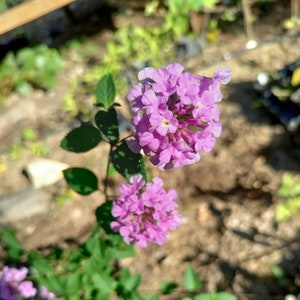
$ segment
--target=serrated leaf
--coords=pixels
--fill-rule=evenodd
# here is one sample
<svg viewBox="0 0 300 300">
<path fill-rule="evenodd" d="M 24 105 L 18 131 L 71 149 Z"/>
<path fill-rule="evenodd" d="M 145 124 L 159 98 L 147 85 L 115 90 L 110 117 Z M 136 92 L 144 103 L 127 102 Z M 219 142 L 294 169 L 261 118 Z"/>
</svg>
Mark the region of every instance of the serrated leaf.
<svg viewBox="0 0 300 300">
<path fill-rule="evenodd" d="M 104 106 L 105 108 L 109 108 L 109 107 L 113 102 L 115 98 L 115 86 L 112 75 L 108 73 L 103 76 L 98 82 L 96 88 L 96 101 L 95 105 L 98 106 Z"/>
<path fill-rule="evenodd" d="M 38 273 L 45 275 L 46 274 L 54 274 L 55 272 L 52 266 L 48 260 L 42 257 L 38 257 L 32 260 L 32 266 L 36 269 Z"/>
<path fill-rule="evenodd" d="M 78 295 L 78 292 L 82 289 L 81 278 L 81 274 L 79 273 L 73 272 L 75 273 L 68 273 L 66 283 L 65 289 L 65 293 L 68 295 Z"/>
<path fill-rule="evenodd" d="M 121 271 L 121 272 L 118 282 L 119 280 L 119 282 L 127 293 L 131 293 L 136 290 L 136 289 L 139 285 L 141 281 L 141 276 L 138 274 L 131 274 L 129 270 L 127 268 L 123 268 Z"/>
<path fill-rule="evenodd" d="M 111 162 L 116 170 L 128 180 L 132 176 L 136 174 L 141 174 L 146 180 L 146 172 L 143 159 L 141 155 L 136 153 L 133 153 L 129 148 L 126 142 L 127 141 L 123 141 L 122 144 L 117 147 L 111 154 Z"/>
<path fill-rule="evenodd" d="M 117 284 L 113 277 L 107 274 L 103 273 L 97 273 L 92 275 L 92 281 L 94 284 L 94 286 L 104 294 L 108 296 L 109 295 L 113 292 L 116 287 Z"/>
<path fill-rule="evenodd" d="M 98 272 L 99 272 L 108 267 L 109 261 L 107 260 L 103 260 L 103 257 L 100 256 L 96 257 L 97 253 L 93 256 L 83 260 L 81 263 L 82 267 L 82 271 L 84 274 L 88 274 L 89 276 Z M 104 243 L 103 240 L 102 242 Z"/>
<path fill-rule="evenodd" d="M 117 113 L 114 107 L 110 107 L 107 112 L 102 110 L 98 111 L 95 117 L 95 122 L 97 126 L 100 130 L 103 135 L 107 138 L 112 145 L 118 144 L 117 143 L 119 139 L 119 125 L 117 117 Z"/>
<path fill-rule="evenodd" d="M 64 176 L 67 182 L 71 189 L 82 195 L 88 195 L 97 190 L 98 188 L 98 180 L 95 174 L 91 171 L 87 169 L 83 168 L 68 168 L 63 171 Z"/>
<path fill-rule="evenodd" d="M 100 256 L 101 252 L 100 241 L 101 243 L 99 232 L 95 232 L 87 239 L 83 246 L 86 251 L 87 251 L 88 255 L 95 255 Z"/>
<path fill-rule="evenodd" d="M 189 266 L 187 266 L 185 270 L 184 277 L 184 286 L 186 290 L 190 292 L 194 292 L 198 290 L 201 286 L 201 282 L 197 273 L 196 272 L 193 267 Z"/>
<path fill-rule="evenodd" d="M 102 138 L 101 139 L 101 134 L 99 130 L 95 127 L 91 125 L 85 125 L 71 130 L 61 142 L 60 147 L 67 151 L 78 153 L 86 152 L 98 145 Z"/>
</svg>

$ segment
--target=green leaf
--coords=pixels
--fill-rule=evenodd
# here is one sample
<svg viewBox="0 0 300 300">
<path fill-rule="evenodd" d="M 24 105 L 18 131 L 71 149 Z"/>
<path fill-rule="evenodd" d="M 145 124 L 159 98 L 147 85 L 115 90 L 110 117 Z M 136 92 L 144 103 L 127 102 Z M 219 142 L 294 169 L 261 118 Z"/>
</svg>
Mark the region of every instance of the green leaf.
<svg viewBox="0 0 300 300">
<path fill-rule="evenodd" d="M 125 292 L 130 293 L 136 290 L 136 289 L 139 285 L 141 281 L 141 276 L 138 274 L 133 275 L 130 272 L 127 268 L 123 268 L 120 275 L 119 280 L 118 280 Z"/>
<path fill-rule="evenodd" d="M 107 256 L 112 259 L 121 259 L 129 257 L 133 257 L 135 253 L 132 245 L 129 245 L 124 242 L 123 237 L 118 234 L 119 233 L 115 233 L 113 234 L 109 234 L 107 235 L 107 239 L 111 244 L 111 245 L 107 250 Z"/>
<path fill-rule="evenodd" d="M 184 275 L 184 286 L 186 290 L 190 292 L 194 292 L 198 290 L 201 286 L 201 282 L 198 275 L 192 266 L 187 266 Z"/>
<path fill-rule="evenodd" d="M 66 294 L 69 295 L 78 295 L 78 292 L 82 289 L 81 278 L 81 274 L 79 273 L 73 272 L 75 273 L 68 273 L 67 276 L 65 291 Z"/>
<path fill-rule="evenodd" d="M 1 238 L 2 242 L 4 242 L 9 248 L 13 248 L 18 250 L 23 251 L 23 247 L 21 243 L 18 239 L 14 230 L 4 230 L 2 231 L 1 232 Z"/>
<path fill-rule="evenodd" d="M 88 274 L 83 270 L 82 283 L 82 284 L 84 287 L 84 298 L 82 299 L 92 299 L 93 297 L 92 298 L 95 289 L 94 288 L 91 284 L 90 286 L 90 275 Z"/>
<path fill-rule="evenodd" d="M 136 174 L 141 174 L 146 180 L 146 172 L 143 159 L 141 155 L 136 153 L 133 153 L 129 148 L 126 142 L 127 141 L 123 141 L 122 144 L 117 147 L 111 154 L 111 162 L 116 170 L 128 180 L 132 176 Z"/>
<path fill-rule="evenodd" d="M 101 140 L 101 134 L 99 130 L 95 127 L 91 125 L 85 125 L 74 129 L 69 132 L 63 140 L 62 140 L 60 145 L 64 150 L 77 153 L 85 152 L 90 150 L 96 146 L 98 145 L 98 144 Z"/>
<path fill-rule="evenodd" d="M 105 270 L 109 267 L 109 261 L 107 260 L 103 260 L 103 258 L 101 256 L 97 257 L 94 256 L 83 260 L 82 261 L 81 263 L 82 267 L 82 272 L 87 275 L 92 275 L 96 273 L 101 272 Z"/>
<path fill-rule="evenodd" d="M 104 106 L 105 108 L 109 108 L 109 107 L 113 102 L 115 98 L 115 87 L 113 79 L 111 74 L 107 73 L 109 74 L 106 74 L 101 78 L 97 84 L 96 89 L 96 101 L 95 105 L 98 106 Z"/>
<path fill-rule="evenodd" d="M 21 256 L 22 255 L 24 250 L 22 245 L 18 239 L 14 230 L 4 230 L 2 231 L 1 232 L 1 239 L 4 244 L 8 247 L 7 253 L 10 258 L 14 260 L 18 260 Z"/>
<path fill-rule="evenodd" d="M 95 122 L 97 126 L 100 130 L 103 135 L 109 140 L 109 142 L 113 145 L 117 144 L 117 143 L 119 139 L 119 125 L 116 111 L 114 107 L 110 107 L 107 111 L 99 110 L 95 117 Z"/>
<path fill-rule="evenodd" d="M 175 282 L 163 281 L 160 284 L 160 290 L 164 295 L 171 294 L 178 286 L 179 285 Z"/>
<path fill-rule="evenodd" d="M 284 203 L 280 203 L 276 205 L 275 212 L 275 218 L 277 223 L 284 221 L 288 219 L 294 215 L 300 213 L 300 196 L 296 197 L 287 199 Z"/>
<path fill-rule="evenodd" d="M 113 220 L 114 222 L 114 218 L 111 213 L 112 207 L 112 201 L 108 201 L 98 207 L 95 212 L 98 225 L 103 228 L 106 233 L 109 234 L 117 234 L 111 229 L 110 224 Z"/>
<path fill-rule="evenodd" d="M 35 50 L 34 52 L 33 48 L 26 47 L 17 52 L 16 56 L 16 60 L 20 65 L 28 63 L 28 62 L 33 60 L 35 55 Z"/>
<path fill-rule="evenodd" d="M 39 279 L 39 284 L 46 286 L 50 291 L 56 291 L 54 292 L 58 295 L 62 295 L 64 293 L 65 289 L 65 285 L 62 285 L 60 279 L 57 275 L 58 274 L 52 274 L 45 276 L 44 274 L 40 274 Z"/>
<path fill-rule="evenodd" d="M 32 257 L 35 255 L 31 255 L 30 261 L 31 265 L 35 268 L 38 275 L 42 277 L 45 276 L 47 277 L 51 275 L 51 274 L 54 275 L 55 273 L 55 271 L 51 263 L 47 259 L 37 255 L 38 256 Z"/>
<path fill-rule="evenodd" d="M 75 168 L 69 168 L 63 171 L 64 176 L 68 184 L 73 190 L 82 195 L 88 195 L 97 190 L 98 188 L 98 180 L 95 174 L 91 171 L 87 169 L 83 168 L 79 168 L 73 167 Z"/>
<path fill-rule="evenodd" d="M 92 280 L 96 288 L 102 292 L 104 294 L 108 296 L 109 295 L 113 292 L 116 287 L 117 284 L 113 277 L 108 274 L 102 273 L 96 273 L 92 275 Z"/>
<path fill-rule="evenodd" d="M 86 257 L 94 256 L 96 259 L 100 258 L 103 260 L 104 253 L 106 250 L 105 244 L 103 238 L 101 238 L 99 228 L 96 227 L 92 234 L 89 237 L 85 242 L 82 247 L 85 250 L 84 253 Z"/>
<path fill-rule="evenodd" d="M 281 186 L 279 188 L 277 192 L 278 197 L 282 197 L 286 198 L 291 197 L 300 196 L 300 182 L 298 178 L 294 175 L 288 172 L 287 172 L 283 174 Z"/>
</svg>

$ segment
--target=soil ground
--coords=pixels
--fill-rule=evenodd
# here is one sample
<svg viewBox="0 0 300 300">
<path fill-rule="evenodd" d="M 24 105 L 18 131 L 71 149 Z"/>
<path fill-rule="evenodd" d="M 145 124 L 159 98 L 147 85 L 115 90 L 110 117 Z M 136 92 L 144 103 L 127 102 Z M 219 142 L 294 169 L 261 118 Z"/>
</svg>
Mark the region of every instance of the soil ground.
<svg viewBox="0 0 300 300">
<path fill-rule="evenodd" d="M 284 1 L 274 6 L 271 12 L 258 18 L 254 30 L 258 41 L 265 41 L 253 50 L 245 50 L 246 40 L 242 26 L 238 22 L 234 27 L 224 29 L 217 44 L 207 45 L 201 55 L 185 60 L 182 64 L 195 73 L 212 75 L 217 65 L 229 66 L 233 74 L 231 82 L 223 88 L 224 99 L 220 106 L 223 131 L 213 152 L 202 155 L 200 163 L 167 173 L 152 169 L 153 174 L 163 178 L 167 189 L 176 188 L 179 196 L 179 206 L 184 218 L 182 226 L 170 233 L 168 242 L 161 247 L 151 246 L 146 249 L 136 249 L 136 257 L 121 262 L 135 272 L 141 273 L 143 280 L 140 291 L 151 292 L 158 290 L 161 280 L 182 282 L 182 275 L 186 266 L 191 265 L 196 269 L 203 281 L 203 291 L 221 290 L 231 292 L 241 299 L 283 299 L 287 293 L 297 294 L 300 289 L 300 220 L 298 215 L 280 224 L 275 223 L 275 206 L 281 200 L 275 197 L 282 175 L 286 170 L 299 174 L 300 160 L 288 134 L 280 124 L 274 123 L 268 112 L 255 106 L 257 95 L 253 88 L 258 72 L 274 72 L 299 58 L 300 40 L 299 35 L 283 31 L 283 21 L 290 16 Z M 9 96 L 2 111 L 0 123 L 1 133 L 0 145 L 2 164 L 6 166 L 0 175 L 1 184 L 0 191 L 3 195 L 31 186 L 21 172 L 25 165 L 35 159 L 26 149 L 16 162 L 8 158 L 8 145 L 13 142 L 25 126 L 37 129 L 49 151 L 48 157 L 75 166 L 85 166 L 92 169 L 100 176 L 104 174 L 105 156 L 108 150 L 104 146 L 85 155 L 73 155 L 58 148 L 60 140 L 76 122 L 67 120 L 62 108 L 62 100 L 69 88 L 70 78 L 81 75 L 86 67 L 83 63 L 69 59 L 65 73 L 60 75 L 58 87 L 51 93 L 37 92 L 28 99 L 22 99 L 16 95 Z M 82 241 L 89 233 L 95 221 L 94 210 L 103 200 L 100 194 L 94 194 L 86 198 L 73 195 L 73 200 L 59 206 L 53 199 L 66 188 L 62 181 L 55 185 L 43 189 L 52 199 L 47 213 L 9 224 L 17 229 L 19 236 L 27 249 L 39 249 L 56 245 L 68 247 L 75 241 Z M 89 38 L 101 46 L 112 36 L 112 32 L 104 31 Z M 270 271 L 275 264 L 284 270 L 287 284 L 281 284 Z M 122 179 L 117 177 L 110 187 L 113 193 Z M 180 299 L 183 295 L 179 292 L 164 299 Z M 122 24 L 122 17 L 116 17 L 116 24 Z M 284 33 L 289 37 L 280 39 L 274 39 Z M 230 59 L 224 60 L 228 53 L 232 54 Z M 86 104 L 91 99 L 85 99 Z"/>
</svg>

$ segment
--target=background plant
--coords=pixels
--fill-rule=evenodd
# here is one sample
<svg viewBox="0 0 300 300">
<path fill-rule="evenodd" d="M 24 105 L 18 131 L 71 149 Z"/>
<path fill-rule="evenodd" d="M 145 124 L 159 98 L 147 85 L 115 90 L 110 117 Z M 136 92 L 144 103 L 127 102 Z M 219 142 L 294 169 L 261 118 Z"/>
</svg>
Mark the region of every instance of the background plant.
<svg viewBox="0 0 300 300">
<path fill-rule="evenodd" d="M 282 222 L 300 212 L 300 180 L 294 175 L 290 173 L 284 173 L 282 177 L 282 181 L 280 186 L 277 192 L 278 197 L 279 197 L 283 200 L 276 205 L 276 222 Z"/>
<path fill-rule="evenodd" d="M 182 276 L 182 282 L 178 282 L 162 281 L 158 291 L 155 291 L 151 294 L 141 294 L 138 290 L 142 279 L 139 274 L 132 274 L 129 269 L 120 265 L 119 262 L 124 258 L 133 256 L 134 252 L 132 247 L 124 244 L 122 238 L 114 233 L 109 234 L 105 236 L 97 226 L 91 235 L 85 242 L 73 249 L 67 250 L 60 248 L 53 248 L 48 255 L 43 255 L 36 251 L 26 251 L 18 240 L 13 230 L 1 230 L 1 240 L 5 245 L 9 259 L 20 264 L 30 265 L 30 278 L 38 286 L 44 286 L 51 291 L 55 291 L 57 295 L 67 300 L 72 299 L 110 299 L 113 295 L 119 299 L 158 300 L 160 295 L 170 295 L 174 294 L 178 299 L 187 300 L 238 300 L 235 296 L 229 293 L 223 292 L 215 292 L 205 293 L 201 292 L 202 286 L 202 281 L 193 266 L 187 265 Z"/>
<path fill-rule="evenodd" d="M 0 80 L 2 84 L 0 84 L 1 98 L 4 97 L 14 90 L 22 95 L 27 96 L 35 89 L 42 89 L 47 91 L 53 89 L 56 85 L 56 75 L 63 69 L 64 63 L 59 53 L 56 49 L 47 47 L 46 45 L 39 45 L 34 47 L 20 49 L 15 55 L 13 52 L 9 52 L 2 61 L 0 67 Z M 3 83 L 3 89 L 1 88 Z"/>
<path fill-rule="evenodd" d="M 194 0 L 196 1 L 190 0 L 186 1 L 182 0 L 167 0 L 168 11 L 166 15 L 166 20 L 165 27 L 169 30 L 174 34 L 175 39 L 179 39 L 181 36 L 189 34 L 189 25 L 190 27 L 189 19 L 189 15 L 191 11 L 197 12 L 203 9 L 208 8 L 214 8 L 219 1 L 217 0 Z"/>
<path fill-rule="evenodd" d="M 156 67 L 169 61 L 175 57 L 177 48 L 173 46 L 181 37 L 186 35 L 193 36 L 193 34 L 190 30 L 189 25 L 189 11 L 212 7 L 218 2 L 215 0 L 206 0 L 188 1 L 176 0 L 174 1 L 167 1 L 167 8 L 161 8 L 158 3 L 148 4 L 145 9 L 145 14 L 150 15 L 159 12 L 164 21 L 160 25 L 147 27 L 131 24 L 124 26 L 116 31 L 114 41 L 108 42 L 105 54 L 103 55 L 99 64 L 89 70 L 84 77 L 84 82 L 94 86 L 98 79 L 106 73 L 110 73 L 114 76 L 115 80 L 121 91 L 127 87 L 127 82 L 123 79 L 132 80 L 132 70 L 140 69 L 148 65 Z"/>
<path fill-rule="evenodd" d="M 12 7 L 20 3 L 22 1 L 18 0 L 0 0 L 0 13 L 1 13 L 5 11 L 10 7 Z"/>
<path fill-rule="evenodd" d="M 17 160 L 21 157 L 24 152 L 24 150 L 28 150 L 29 151 L 34 155 L 40 156 L 41 155 L 45 155 L 48 153 L 48 149 L 45 145 L 38 141 L 38 133 L 33 129 L 29 127 L 25 128 L 24 128 L 20 134 L 20 137 L 14 142 L 10 145 L 9 150 L 9 158 L 13 160 Z"/>
</svg>

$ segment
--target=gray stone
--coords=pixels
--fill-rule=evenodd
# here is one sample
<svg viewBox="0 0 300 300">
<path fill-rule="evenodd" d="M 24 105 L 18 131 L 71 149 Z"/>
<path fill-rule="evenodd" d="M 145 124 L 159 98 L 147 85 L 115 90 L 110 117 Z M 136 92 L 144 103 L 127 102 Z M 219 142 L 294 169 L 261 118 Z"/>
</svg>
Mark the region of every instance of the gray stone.
<svg viewBox="0 0 300 300">
<path fill-rule="evenodd" d="M 16 222 L 21 220 L 28 219 L 36 215 L 44 213 L 48 211 L 50 202 L 50 195 L 44 191 L 37 189 L 30 188 L 26 188 L 15 192 L 4 195 L 0 197 L 0 224 L 12 224 Z"/>
</svg>

